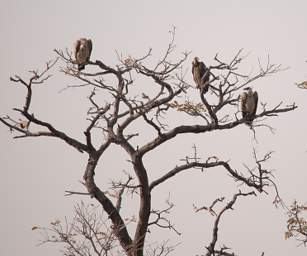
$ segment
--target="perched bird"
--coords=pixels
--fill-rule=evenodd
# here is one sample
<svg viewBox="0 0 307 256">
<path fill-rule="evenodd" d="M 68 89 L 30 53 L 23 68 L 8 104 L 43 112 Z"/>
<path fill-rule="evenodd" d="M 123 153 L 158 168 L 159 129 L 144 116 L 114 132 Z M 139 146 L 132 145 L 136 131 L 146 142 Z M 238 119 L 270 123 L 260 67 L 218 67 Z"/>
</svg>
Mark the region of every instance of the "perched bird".
<svg viewBox="0 0 307 256">
<path fill-rule="evenodd" d="M 90 57 L 92 49 L 92 43 L 91 39 L 81 38 L 75 42 L 75 54 L 76 64 L 78 64 L 78 69 L 79 71 L 83 70 L 90 59 Z"/>
<path fill-rule="evenodd" d="M 199 61 L 199 57 L 195 57 L 192 63 L 192 72 L 194 80 L 198 89 L 203 89 L 204 94 L 205 93 L 207 92 L 209 88 L 209 84 L 210 72 L 203 62 Z"/>
<path fill-rule="evenodd" d="M 251 125 L 252 121 L 254 120 L 257 108 L 258 98 L 258 93 L 255 91 L 254 93 L 253 90 L 249 87 L 248 87 L 243 90 L 246 90 L 248 92 L 243 92 L 240 97 L 241 101 L 241 109 L 243 118 L 244 118 L 248 121 L 247 124 Z"/>
</svg>

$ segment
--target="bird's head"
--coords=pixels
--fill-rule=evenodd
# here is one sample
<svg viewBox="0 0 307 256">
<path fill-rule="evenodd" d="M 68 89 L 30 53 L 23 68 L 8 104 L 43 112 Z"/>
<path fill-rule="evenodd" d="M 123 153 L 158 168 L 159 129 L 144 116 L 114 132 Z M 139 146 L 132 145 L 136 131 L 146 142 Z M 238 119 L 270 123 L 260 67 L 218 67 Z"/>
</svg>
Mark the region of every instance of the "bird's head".
<svg viewBox="0 0 307 256">
<path fill-rule="evenodd" d="M 197 65 L 199 62 L 199 58 L 198 57 L 194 57 L 192 64 L 193 65 Z"/>
<path fill-rule="evenodd" d="M 247 87 L 243 89 L 246 90 L 249 95 L 252 95 L 253 93 L 252 88 L 251 87 Z"/>
</svg>

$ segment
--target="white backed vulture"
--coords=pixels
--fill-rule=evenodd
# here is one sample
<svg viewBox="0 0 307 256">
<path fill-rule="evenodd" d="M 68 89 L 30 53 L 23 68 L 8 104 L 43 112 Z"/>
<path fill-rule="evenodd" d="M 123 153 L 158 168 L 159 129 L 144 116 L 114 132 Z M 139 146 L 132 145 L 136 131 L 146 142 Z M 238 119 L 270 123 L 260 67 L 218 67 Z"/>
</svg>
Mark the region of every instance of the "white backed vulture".
<svg viewBox="0 0 307 256">
<path fill-rule="evenodd" d="M 192 63 L 192 72 L 195 83 L 197 88 L 203 90 L 204 94 L 205 93 L 208 91 L 209 87 L 210 72 L 209 70 L 203 62 L 199 61 L 199 57 L 195 57 Z"/>
<path fill-rule="evenodd" d="M 75 54 L 76 64 L 78 65 L 78 69 L 79 71 L 83 70 L 90 59 L 90 57 L 92 50 L 92 43 L 91 39 L 81 38 L 75 42 Z"/>
<path fill-rule="evenodd" d="M 258 99 L 258 94 L 257 92 L 252 90 L 252 88 L 248 87 L 244 89 L 245 90 L 241 95 L 240 97 L 241 101 L 241 105 L 242 117 L 246 119 L 251 126 L 252 121 L 254 120 L 257 109 Z"/>
</svg>

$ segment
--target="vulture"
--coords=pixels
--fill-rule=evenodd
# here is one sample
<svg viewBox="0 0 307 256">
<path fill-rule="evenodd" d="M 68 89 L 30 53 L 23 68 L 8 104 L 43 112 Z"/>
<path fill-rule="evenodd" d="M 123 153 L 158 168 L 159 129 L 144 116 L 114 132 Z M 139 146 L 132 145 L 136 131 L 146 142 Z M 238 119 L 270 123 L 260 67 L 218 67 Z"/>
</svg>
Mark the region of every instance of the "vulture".
<svg viewBox="0 0 307 256">
<path fill-rule="evenodd" d="M 246 90 L 247 92 L 244 91 L 241 95 L 241 109 L 243 118 L 245 118 L 248 122 L 248 123 L 250 126 L 253 120 L 254 120 L 257 108 L 258 98 L 258 94 L 255 90 L 255 92 L 253 92 L 252 88 L 248 87 L 243 90 Z"/>
<path fill-rule="evenodd" d="M 209 84 L 210 72 L 203 62 L 199 61 L 199 57 L 195 57 L 192 63 L 192 72 L 194 80 L 198 89 L 202 89 L 205 94 L 207 92 L 209 88 Z"/>
<path fill-rule="evenodd" d="M 89 62 L 92 49 L 92 43 L 91 39 L 81 38 L 75 42 L 75 54 L 76 64 L 78 64 L 78 70 L 80 71 L 84 69 L 86 64 Z"/>
</svg>

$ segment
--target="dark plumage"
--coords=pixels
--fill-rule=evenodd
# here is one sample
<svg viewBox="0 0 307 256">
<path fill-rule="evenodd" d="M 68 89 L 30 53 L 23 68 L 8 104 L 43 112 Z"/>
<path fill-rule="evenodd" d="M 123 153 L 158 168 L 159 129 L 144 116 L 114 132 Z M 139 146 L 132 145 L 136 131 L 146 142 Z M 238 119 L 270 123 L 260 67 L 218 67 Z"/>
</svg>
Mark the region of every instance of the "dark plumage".
<svg viewBox="0 0 307 256">
<path fill-rule="evenodd" d="M 208 91 L 209 87 L 210 72 L 203 62 L 199 61 L 198 57 L 195 57 L 192 63 L 192 72 L 195 83 L 197 88 L 203 90 L 204 94 L 205 93 Z"/>
<path fill-rule="evenodd" d="M 242 117 L 246 119 L 251 126 L 252 121 L 254 120 L 257 109 L 258 99 L 258 93 L 255 91 L 254 93 L 250 87 L 248 87 L 243 90 L 247 90 L 247 92 L 244 91 L 241 95 L 241 105 Z"/>
<path fill-rule="evenodd" d="M 92 41 L 89 39 L 84 38 L 80 38 L 80 39 L 76 41 L 75 46 L 75 55 L 76 63 L 78 66 L 78 70 L 80 71 L 84 69 L 86 64 L 89 62 L 91 53 L 92 51 Z"/>
</svg>

